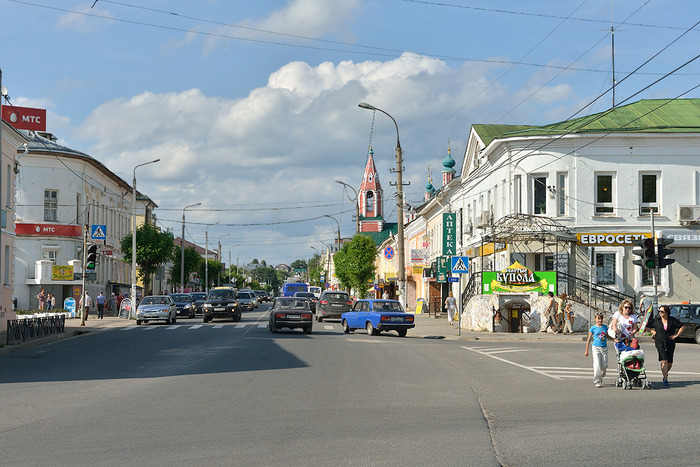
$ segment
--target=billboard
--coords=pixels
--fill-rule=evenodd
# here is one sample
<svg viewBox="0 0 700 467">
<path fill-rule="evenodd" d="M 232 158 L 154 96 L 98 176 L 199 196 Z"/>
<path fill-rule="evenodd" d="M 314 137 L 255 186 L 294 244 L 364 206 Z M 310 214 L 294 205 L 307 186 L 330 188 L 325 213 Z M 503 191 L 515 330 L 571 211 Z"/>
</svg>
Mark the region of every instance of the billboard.
<svg viewBox="0 0 700 467">
<path fill-rule="evenodd" d="M 4 105 L 6 106 L 2 106 L 2 119 L 15 128 L 22 130 L 28 130 L 44 132 L 46 131 L 46 109 L 40 109 L 32 108 Z"/>
</svg>

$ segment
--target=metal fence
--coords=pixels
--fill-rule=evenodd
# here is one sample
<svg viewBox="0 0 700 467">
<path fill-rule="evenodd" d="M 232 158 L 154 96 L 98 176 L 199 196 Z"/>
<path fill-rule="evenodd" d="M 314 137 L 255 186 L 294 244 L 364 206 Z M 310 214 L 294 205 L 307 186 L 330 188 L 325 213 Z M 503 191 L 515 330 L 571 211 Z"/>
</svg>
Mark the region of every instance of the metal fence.
<svg viewBox="0 0 700 467">
<path fill-rule="evenodd" d="M 630 300 L 634 305 L 635 301 L 635 297 L 595 284 L 593 284 L 586 280 L 560 272 L 557 272 L 557 293 L 566 293 L 569 300 L 572 300 L 586 304 L 590 304 L 592 308 L 611 314 L 618 310 L 619 304 L 625 299 Z"/>
<path fill-rule="evenodd" d="M 54 315 L 45 317 L 9 320 L 7 321 L 7 335 L 6 344 L 9 345 L 16 342 L 58 333 L 64 332 L 65 328 L 65 315 Z"/>
</svg>

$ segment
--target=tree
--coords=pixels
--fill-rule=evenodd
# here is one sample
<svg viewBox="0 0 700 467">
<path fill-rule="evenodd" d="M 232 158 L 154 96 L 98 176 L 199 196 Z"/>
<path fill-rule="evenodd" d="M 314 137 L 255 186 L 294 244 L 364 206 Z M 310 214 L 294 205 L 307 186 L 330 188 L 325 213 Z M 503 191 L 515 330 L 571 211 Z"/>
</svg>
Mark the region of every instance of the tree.
<svg viewBox="0 0 700 467">
<path fill-rule="evenodd" d="M 295 260 L 291 265 L 291 268 L 294 269 L 307 269 L 307 265 L 306 261 L 302 259 L 297 259 L 299 260 Z"/>
<path fill-rule="evenodd" d="M 208 261 L 208 278 L 210 286 L 213 282 L 215 286 L 219 281 L 220 275 L 222 274 L 224 269 L 222 263 L 214 259 L 209 258 Z M 206 266 L 207 262 L 203 258 L 199 265 L 198 272 L 199 277 L 202 284 L 204 284 L 207 273 Z"/>
<path fill-rule="evenodd" d="M 204 260 L 199 254 L 193 246 L 185 247 L 184 256 L 184 265 L 185 263 L 184 274 L 185 282 L 186 284 L 191 273 L 198 271 Z M 173 282 L 177 281 L 178 284 L 181 276 L 181 271 L 180 267 L 181 259 L 181 250 L 179 245 L 175 245 L 174 247 L 172 256 L 173 264 L 170 271 Z"/>
<path fill-rule="evenodd" d="M 370 282 L 375 277 L 375 266 L 374 262 L 377 254 L 377 250 L 375 245 L 371 238 L 363 235 L 355 235 L 351 241 L 345 243 L 339 251 L 334 256 L 335 273 L 343 286 L 353 288 L 358 297 L 363 297 L 366 295 Z"/>
<path fill-rule="evenodd" d="M 142 279 L 146 293 L 150 290 L 150 279 L 156 268 L 170 259 L 174 246 L 173 234 L 167 231 L 163 232 L 147 222 L 137 228 L 136 235 L 136 261 L 140 268 L 138 276 Z M 131 265 L 132 259 L 132 235 L 128 234 L 121 240 L 121 249 L 124 255 L 124 260 Z"/>
</svg>

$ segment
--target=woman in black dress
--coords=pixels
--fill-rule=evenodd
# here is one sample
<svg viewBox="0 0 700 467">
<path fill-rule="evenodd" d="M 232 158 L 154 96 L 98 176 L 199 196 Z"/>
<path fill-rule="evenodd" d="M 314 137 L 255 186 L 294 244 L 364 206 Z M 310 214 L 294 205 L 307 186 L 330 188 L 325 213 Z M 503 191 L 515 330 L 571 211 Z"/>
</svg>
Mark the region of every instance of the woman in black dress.
<svg viewBox="0 0 700 467">
<path fill-rule="evenodd" d="M 680 336 L 684 329 L 684 325 L 676 318 L 670 315 L 670 309 L 666 304 L 659 306 L 659 313 L 654 319 L 651 324 L 650 329 L 655 342 L 661 364 L 661 368 L 663 379 L 663 385 L 668 387 L 668 373 L 672 366 L 675 347 L 675 340 Z"/>
</svg>

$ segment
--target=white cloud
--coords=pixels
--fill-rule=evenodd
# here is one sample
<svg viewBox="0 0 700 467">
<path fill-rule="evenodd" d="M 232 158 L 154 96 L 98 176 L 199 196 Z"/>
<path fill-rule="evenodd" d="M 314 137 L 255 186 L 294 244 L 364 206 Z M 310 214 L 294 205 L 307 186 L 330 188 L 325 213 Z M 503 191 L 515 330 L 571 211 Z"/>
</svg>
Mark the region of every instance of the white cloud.
<svg viewBox="0 0 700 467">
<path fill-rule="evenodd" d="M 112 18 L 112 14 L 108 11 L 100 8 L 99 3 L 92 8 L 94 1 L 79 5 L 73 9 L 74 12 L 62 14 L 58 19 L 56 25 L 60 29 L 68 29 L 78 31 L 83 33 L 93 31 L 101 25 L 104 20 L 98 17 Z"/>
</svg>

